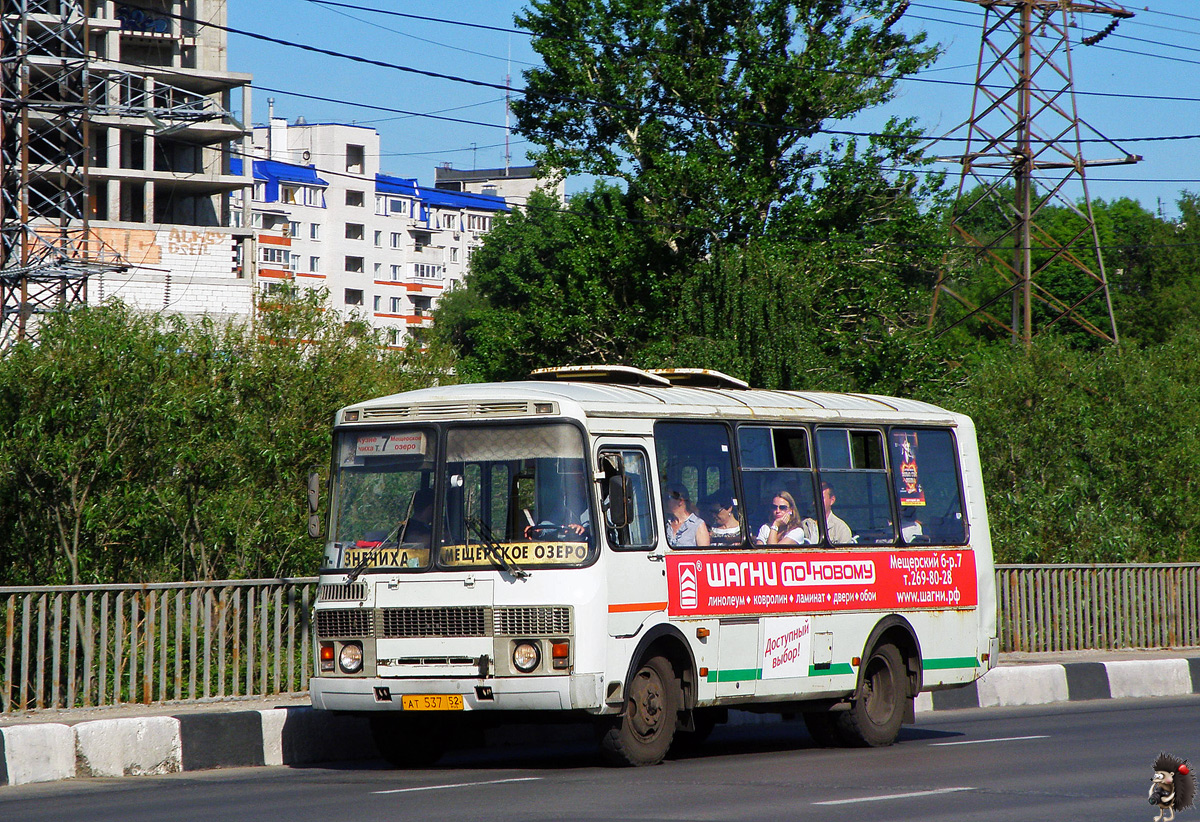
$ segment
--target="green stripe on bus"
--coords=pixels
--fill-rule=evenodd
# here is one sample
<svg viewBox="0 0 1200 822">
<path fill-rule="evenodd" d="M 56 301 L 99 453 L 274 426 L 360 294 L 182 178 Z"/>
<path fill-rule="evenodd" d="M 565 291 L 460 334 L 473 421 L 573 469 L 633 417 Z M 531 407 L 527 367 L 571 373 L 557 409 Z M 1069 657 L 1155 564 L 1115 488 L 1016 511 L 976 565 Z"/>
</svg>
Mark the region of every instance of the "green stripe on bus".
<svg viewBox="0 0 1200 822">
<path fill-rule="evenodd" d="M 724 682 L 747 681 L 757 680 L 761 678 L 761 669 L 741 669 L 719 670 L 714 671 L 710 669 L 707 679 L 708 682 Z"/>
<path fill-rule="evenodd" d="M 827 667 L 819 668 L 815 666 L 810 666 L 808 673 L 809 677 L 822 676 L 828 676 L 850 674 L 854 673 L 853 667 L 848 663 L 837 663 Z"/>
<path fill-rule="evenodd" d="M 979 660 L 973 657 L 959 657 L 955 658 L 926 658 L 923 662 L 924 669 L 929 670 L 961 668 L 976 668 L 981 666 Z"/>
</svg>

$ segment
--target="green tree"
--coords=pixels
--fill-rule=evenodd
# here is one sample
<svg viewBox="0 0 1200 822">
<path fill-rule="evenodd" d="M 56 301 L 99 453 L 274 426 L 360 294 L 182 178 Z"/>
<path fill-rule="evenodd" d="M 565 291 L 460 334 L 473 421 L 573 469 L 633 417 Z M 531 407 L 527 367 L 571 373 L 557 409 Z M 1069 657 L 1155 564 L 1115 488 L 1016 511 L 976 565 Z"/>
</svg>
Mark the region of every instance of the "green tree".
<svg viewBox="0 0 1200 822">
<path fill-rule="evenodd" d="M 574 196 L 566 209 L 550 196 L 535 192 L 524 209 L 499 219 L 473 256 L 464 288 L 446 294 L 435 313 L 434 334 L 457 350 L 460 372 L 466 379 L 519 379 L 538 367 L 576 363 L 618 363 L 636 361 L 643 346 L 665 335 L 682 292 L 679 258 L 651 235 L 635 198 L 601 182 L 591 191 Z"/>
<path fill-rule="evenodd" d="M 898 0 L 533 0 L 516 21 L 529 31 L 545 66 L 525 71 L 526 94 L 514 105 L 521 134 L 540 147 L 534 157 L 547 168 L 621 178 L 645 205 L 645 214 L 659 235 L 676 249 L 700 249 L 714 238 L 739 244 L 761 232 L 772 206 L 799 192 L 807 179 L 824 170 L 836 153 L 809 142 L 828 120 L 841 120 L 892 97 L 898 79 L 930 63 L 937 52 L 925 46 L 923 35 L 907 36 L 888 27 Z"/>
<path fill-rule="evenodd" d="M 261 303 L 255 326 L 192 324 L 137 314 L 117 304 L 53 316 L 42 326 L 39 345 L 19 344 L 0 359 L 0 521 L 8 537 L 0 549 L 6 581 L 34 583 L 294 575 L 313 572 L 320 548 L 306 537 L 305 474 L 329 465 L 332 412 L 348 402 L 445 381 L 450 361 L 437 351 L 383 352 L 380 339 L 361 322 L 345 323 L 325 306 L 323 295 L 310 293 Z"/>
</svg>

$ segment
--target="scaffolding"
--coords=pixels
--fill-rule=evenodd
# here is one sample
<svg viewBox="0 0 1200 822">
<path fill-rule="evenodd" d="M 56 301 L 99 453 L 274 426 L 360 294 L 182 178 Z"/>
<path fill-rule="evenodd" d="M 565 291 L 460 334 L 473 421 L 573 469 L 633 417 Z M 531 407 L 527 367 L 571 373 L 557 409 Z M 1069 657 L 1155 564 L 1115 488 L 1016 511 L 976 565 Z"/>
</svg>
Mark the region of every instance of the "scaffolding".
<svg viewBox="0 0 1200 822">
<path fill-rule="evenodd" d="M 935 286 L 929 321 L 942 334 L 972 319 L 984 320 L 1007 333 L 1013 342 L 1028 347 L 1034 337 L 1064 320 L 1113 345 L 1119 340 L 1086 177 L 1088 167 L 1133 164 L 1140 160 L 1086 125 L 1078 116 L 1073 85 L 1070 33 L 1082 15 L 1108 15 L 1108 23 L 1080 42 L 1093 46 L 1132 14 L 1117 5 L 1063 0 L 963 0 L 984 7 L 984 22 L 970 119 L 943 137 L 965 141 L 963 154 L 938 159 L 961 164 L 962 171 L 951 221 L 952 236 L 961 242 L 945 258 Z M 1118 156 L 1100 160 L 1084 160 L 1083 142 L 1111 145 Z M 1052 206 L 1074 216 L 1067 227 L 1056 224 L 1057 238 L 1043 222 Z M 961 306 L 953 317 L 939 299 L 943 294 Z M 1011 317 L 1002 319 L 1004 302 L 1011 301 Z"/>
</svg>

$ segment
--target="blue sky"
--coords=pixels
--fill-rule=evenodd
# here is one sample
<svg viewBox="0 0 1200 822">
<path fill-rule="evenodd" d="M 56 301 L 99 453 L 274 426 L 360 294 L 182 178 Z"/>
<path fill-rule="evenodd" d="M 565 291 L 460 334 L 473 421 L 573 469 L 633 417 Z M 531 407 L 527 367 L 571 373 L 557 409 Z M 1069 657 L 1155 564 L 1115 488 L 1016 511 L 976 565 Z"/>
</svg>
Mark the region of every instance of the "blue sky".
<svg viewBox="0 0 1200 822">
<path fill-rule="evenodd" d="M 229 69 L 254 74 L 254 122 L 266 122 L 268 97 L 274 97 L 276 114 L 292 121 L 301 115 L 311 122 L 355 122 L 374 125 L 382 135 L 382 166 L 387 172 L 431 183 L 435 166 L 446 162 L 463 169 L 504 166 L 506 147 L 504 83 L 510 73 L 514 89 L 522 85 L 521 72 L 537 60 L 526 35 L 395 17 L 317 4 L 309 0 L 230 0 L 229 26 L 292 42 L 502 87 L 494 88 L 357 63 L 230 34 Z M 1180 191 L 1200 191 L 1200 4 L 1195 0 L 1145 0 L 1125 7 L 1136 13 L 1099 45 L 1072 47 L 1073 67 L 1079 116 L 1096 131 L 1146 159 L 1137 165 L 1094 168 L 1087 173 L 1092 198 L 1130 197 L 1171 216 Z M 897 98 L 884 109 L 832 127 L 872 131 L 888 115 L 914 117 L 930 136 L 945 135 L 969 117 L 984 11 L 968 0 L 915 0 L 898 25 L 908 32 L 923 30 L 946 51 L 918 80 L 904 83 Z M 512 17 L 525 3 L 511 0 L 457 0 L 453 3 L 414 0 L 344 0 L 355 6 L 513 30 Z M 524 164 L 527 144 L 514 134 L 506 137 L 512 164 Z M 1077 15 L 1080 36 L 1102 28 L 1108 16 Z M 1115 149 L 1103 144 L 1088 144 L 1084 155 L 1090 159 L 1112 158 Z M 455 122 L 348 105 L 359 103 L 470 122 Z M 295 93 L 327 98 L 330 102 L 296 97 Z M 587 181 L 578 181 L 567 188 L 575 191 Z"/>
</svg>

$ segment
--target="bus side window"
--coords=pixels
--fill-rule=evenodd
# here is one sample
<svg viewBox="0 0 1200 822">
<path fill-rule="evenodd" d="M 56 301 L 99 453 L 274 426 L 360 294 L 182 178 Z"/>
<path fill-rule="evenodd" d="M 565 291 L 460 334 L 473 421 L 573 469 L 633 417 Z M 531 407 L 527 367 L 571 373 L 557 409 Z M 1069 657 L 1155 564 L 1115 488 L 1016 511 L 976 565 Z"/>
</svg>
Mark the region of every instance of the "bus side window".
<svg viewBox="0 0 1200 822">
<path fill-rule="evenodd" d="M 602 496 L 601 505 L 606 534 L 611 547 L 620 550 L 648 550 L 655 545 L 654 517 L 650 499 L 650 487 L 647 457 L 644 452 L 634 449 L 605 449 L 600 452 L 600 463 L 606 474 L 601 487 Z"/>
<path fill-rule="evenodd" d="M 689 514 L 702 520 L 703 524 L 696 527 L 687 526 L 679 532 L 682 536 L 675 538 L 668 536 L 668 542 L 678 548 L 716 547 L 731 544 L 743 544 L 744 523 L 737 530 L 738 534 L 727 540 L 712 540 L 713 520 L 710 511 L 721 498 L 737 507 L 734 489 L 733 461 L 728 427 L 722 423 L 682 422 L 660 422 L 655 425 L 654 432 L 660 490 L 667 498 L 663 500 L 664 508 L 659 517 L 665 528 L 669 513 L 665 505 L 671 498 L 683 500 Z M 697 541 L 699 532 L 710 536 L 708 541 Z"/>
<path fill-rule="evenodd" d="M 893 479 L 901 536 L 905 544 L 960 545 L 967 541 L 967 523 L 963 512 L 961 483 L 953 435 L 949 430 L 893 428 L 890 433 Z"/>
<path fill-rule="evenodd" d="M 824 427 L 816 430 L 820 487 L 825 529 L 831 543 L 835 545 L 862 544 L 893 544 L 896 539 L 896 527 L 892 518 L 891 494 L 888 483 L 882 431 Z"/>
<path fill-rule="evenodd" d="M 818 540 L 817 511 L 808 433 L 804 428 L 743 426 L 738 429 L 739 450 L 741 457 L 742 479 L 746 503 L 745 518 L 748 524 L 750 542 L 757 544 L 768 544 L 770 526 L 782 523 L 782 533 L 777 532 L 786 544 L 815 544 Z M 783 511 L 778 510 L 780 505 L 788 507 Z"/>
</svg>

